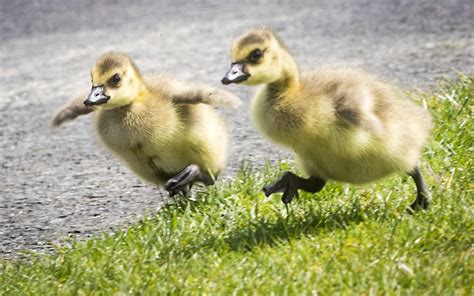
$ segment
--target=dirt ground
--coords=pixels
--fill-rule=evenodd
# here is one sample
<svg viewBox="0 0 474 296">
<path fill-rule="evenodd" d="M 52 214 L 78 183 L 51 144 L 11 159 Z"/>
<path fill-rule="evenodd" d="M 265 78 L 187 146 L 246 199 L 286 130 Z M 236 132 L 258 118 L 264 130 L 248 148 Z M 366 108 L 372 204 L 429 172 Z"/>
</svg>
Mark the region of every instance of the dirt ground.
<svg viewBox="0 0 474 296">
<path fill-rule="evenodd" d="M 474 63 L 474 2 L 468 0 L 312 1 L 127 1 L 0 0 L 0 255 L 5 258 L 15 257 L 19 250 L 47 250 L 51 243 L 70 236 L 85 237 L 135 221 L 146 213 L 154 212 L 168 200 L 162 191 L 143 183 L 98 144 L 93 132 L 90 116 L 85 116 L 57 130 L 50 129 L 50 119 L 56 108 L 78 91 L 90 89 L 89 68 L 101 53 L 111 50 L 129 53 L 143 71 L 164 71 L 179 78 L 202 82 L 217 87 L 230 62 L 229 53 L 232 40 L 250 27 L 265 25 L 274 28 L 285 41 L 303 70 L 323 64 L 344 64 L 363 68 L 410 89 L 432 85 L 438 76 L 453 76 L 454 70 L 472 72 Z M 248 105 L 253 89 L 242 86 L 225 87 L 242 97 L 246 105 L 238 111 L 222 110 L 231 127 L 231 156 L 227 176 L 232 176 L 242 159 L 249 159 L 259 166 L 266 159 L 288 158 L 287 153 L 270 144 L 256 133 L 248 114 Z"/>
</svg>

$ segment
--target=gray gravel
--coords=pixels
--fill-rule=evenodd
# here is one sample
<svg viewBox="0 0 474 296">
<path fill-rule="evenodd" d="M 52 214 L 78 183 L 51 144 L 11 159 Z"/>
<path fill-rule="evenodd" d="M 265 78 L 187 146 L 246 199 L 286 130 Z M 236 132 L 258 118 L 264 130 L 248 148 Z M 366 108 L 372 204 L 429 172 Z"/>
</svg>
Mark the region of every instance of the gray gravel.
<svg viewBox="0 0 474 296">
<path fill-rule="evenodd" d="M 72 235 L 80 238 L 128 224 L 151 212 L 155 212 L 167 200 L 162 191 L 141 182 L 97 143 L 92 129 L 90 116 L 85 116 L 57 130 L 52 130 L 49 124 L 53 111 L 77 91 L 89 89 L 89 68 L 102 52 L 112 50 L 129 53 L 143 71 L 164 71 L 179 78 L 194 80 L 222 88 L 219 82 L 229 64 L 230 44 L 235 37 L 252 26 L 267 25 L 279 32 L 304 70 L 325 63 L 345 64 L 360 67 L 394 81 L 409 89 L 432 85 L 437 77 L 454 74 L 453 69 L 470 72 L 474 63 L 474 5 L 472 0 L 442 1 L 423 0 L 359 1 L 196 1 L 124 1 L 62 1 L 0 0 L 0 171 L 0 255 L 6 258 L 14 257 L 21 250 L 46 250 L 51 244 Z M 232 175 L 242 159 L 250 159 L 258 165 L 266 159 L 286 158 L 287 154 L 260 137 L 253 128 L 245 105 L 239 112 L 222 110 L 232 127 L 232 151 L 228 175 Z M 241 96 L 248 106 L 252 88 L 231 86 L 226 88 Z"/>
</svg>

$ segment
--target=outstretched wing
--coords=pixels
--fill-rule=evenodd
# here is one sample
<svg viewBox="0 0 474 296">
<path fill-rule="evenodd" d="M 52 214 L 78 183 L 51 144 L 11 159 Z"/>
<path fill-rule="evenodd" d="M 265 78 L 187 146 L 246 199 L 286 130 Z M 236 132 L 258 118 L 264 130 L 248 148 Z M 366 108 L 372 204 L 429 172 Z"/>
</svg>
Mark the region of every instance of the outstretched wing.
<svg viewBox="0 0 474 296">
<path fill-rule="evenodd" d="M 239 97 L 229 92 L 219 89 L 203 85 L 193 84 L 175 83 L 172 97 L 173 103 L 178 104 L 200 104 L 200 103 L 217 106 L 226 106 L 236 108 L 243 104 Z"/>
<path fill-rule="evenodd" d="M 64 122 L 73 120 L 79 116 L 87 114 L 94 111 L 94 108 L 85 106 L 83 102 L 87 96 L 87 93 L 82 93 L 82 94 L 72 99 L 61 107 L 59 109 L 55 114 L 52 121 L 52 127 L 58 127 L 64 123 Z"/>
</svg>

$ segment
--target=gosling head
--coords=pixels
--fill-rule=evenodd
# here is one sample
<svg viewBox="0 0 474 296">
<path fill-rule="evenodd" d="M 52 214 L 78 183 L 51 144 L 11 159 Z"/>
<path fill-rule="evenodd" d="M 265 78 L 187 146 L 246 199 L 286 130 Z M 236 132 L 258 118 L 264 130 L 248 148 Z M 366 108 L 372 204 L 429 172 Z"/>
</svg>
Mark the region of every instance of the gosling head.
<svg viewBox="0 0 474 296">
<path fill-rule="evenodd" d="M 91 71 L 92 85 L 92 89 L 84 103 L 87 106 L 100 106 L 100 108 L 110 109 L 128 105 L 136 98 L 140 91 L 142 86 L 141 77 L 135 65 L 126 55 L 118 53 L 106 53 L 98 59 Z"/>
<path fill-rule="evenodd" d="M 275 34 L 271 30 L 264 28 L 253 29 L 236 39 L 233 44 L 231 54 L 231 66 L 222 80 L 222 84 L 241 83 L 247 85 L 253 85 L 265 83 L 271 83 L 277 81 L 282 75 L 282 57 L 284 46 Z"/>
</svg>

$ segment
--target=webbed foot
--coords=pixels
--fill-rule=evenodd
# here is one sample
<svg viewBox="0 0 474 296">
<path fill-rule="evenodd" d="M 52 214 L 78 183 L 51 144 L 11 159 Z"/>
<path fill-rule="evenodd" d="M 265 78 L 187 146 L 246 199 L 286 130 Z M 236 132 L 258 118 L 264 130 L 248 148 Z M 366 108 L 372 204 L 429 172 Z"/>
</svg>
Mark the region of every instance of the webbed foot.
<svg viewBox="0 0 474 296">
<path fill-rule="evenodd" d="M 164 187 L 169 193 L 171 197 L 181 192 L 183 192 L 187 197 L 189 194 L 189 192 L 194 182 L 202 182 L 207 185 L 211 185 L 215 182 L 213 180 L 207 172 L 203 172 L 196 164 L 191 164 L 184 169 L 176 175 L 167 181 Z"/>
<path fill-rule="evenodd" d="M 295 196 L 298 197 L 298 189 L 313 193 L 319 192 L 325 185 L 326 181 L 318 177 L 311 177 L 307 179 L 302 178 L 288 171 L 287 171 L 274 183 L 266 186 L 262 189 L 267 197 L 274 193 L 283 192 L 282 198 L 282 202 L 286 204 L 290 203 Z"/>
</svg>

